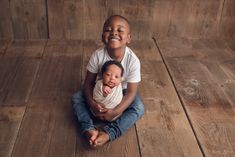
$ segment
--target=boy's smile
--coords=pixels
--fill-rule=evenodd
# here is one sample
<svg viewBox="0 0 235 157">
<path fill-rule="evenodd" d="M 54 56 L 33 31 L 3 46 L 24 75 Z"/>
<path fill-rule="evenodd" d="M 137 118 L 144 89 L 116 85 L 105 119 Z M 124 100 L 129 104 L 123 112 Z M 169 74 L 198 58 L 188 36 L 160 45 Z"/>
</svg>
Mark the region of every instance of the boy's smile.
<svg viewBox="0 0 235 157">
<path fill-rule="evenodd" d="M 107 25 L 104 25 L 102 37 L 104 44 L 110 49 L 117 49 L 121 48 L 124 49 L 127 44 L 130 43 L 131 38 L 130 33 L 129 24 L 123 19 L 119 17 L 113 17 L 113 18 L 109 20 L 106 24 Z"/>
</svg>

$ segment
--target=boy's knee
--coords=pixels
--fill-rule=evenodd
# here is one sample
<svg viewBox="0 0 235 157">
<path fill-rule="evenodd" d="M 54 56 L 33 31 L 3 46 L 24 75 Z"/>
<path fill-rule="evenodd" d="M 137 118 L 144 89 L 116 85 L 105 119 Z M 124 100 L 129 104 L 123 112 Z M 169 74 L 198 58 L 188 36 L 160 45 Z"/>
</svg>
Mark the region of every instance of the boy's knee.
<svg viewBox="0 0 235 157">
<path fill-rule="evenodd" d="M 145 108 L 144 110 L 144 105 L 141 101 L 137 103 L 133 106 L 134 111 L 137 115 L 138 118 L 142 117 L 144 114 Z"/>
<path fill-rule="evenodd" d="M 73 107 L 77 105 L 76 104 L 80 103 L 78 102 L 81 101 L 82 97 L 82 92 L 80 91 L 76 93 L 72 96 L 72 98 L 71 99 Z"/>
<path fill-rule="evenodd" d="M 72 100 L 80 99 L 82 96 L 82 91 L 80 91 L 76 92 L 74 95 L 73 93 Z"/>
<path fill-rule="evenodd" d="M 139 117 L 142 117 L 144 115 L 145 109 L 143 104 L 141 103 L 140 103 L 137 108 L 137 110 Z"/>
</svg>

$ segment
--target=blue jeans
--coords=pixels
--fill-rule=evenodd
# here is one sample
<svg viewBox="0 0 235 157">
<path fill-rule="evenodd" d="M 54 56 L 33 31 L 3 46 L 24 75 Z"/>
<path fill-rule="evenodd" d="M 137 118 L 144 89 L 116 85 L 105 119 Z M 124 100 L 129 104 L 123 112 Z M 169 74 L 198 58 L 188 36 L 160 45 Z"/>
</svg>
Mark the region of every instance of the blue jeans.
<svg viewBox="0 0 235 157">
<path fill-rule="evenodd" d="M 110 140 L 111 141 L 124 134 L 128 129 L 134 125 L 137 120 L 143 116 L 144 112 L 144 106 L 139 96 L 137 95 L 136 95 L 134 100 L 130 106 L 126 109 L 120 117 L 115 120 L 111 122 L 107 122 L 103 129 L 109 136 Z M 96 129 L 94 122 L 95 118 L 91 112 L 87 104 L 86 103 L 85 97 L 82 91 L 78 91 L 80 92 L 75 93 L 72 98 L 73 107 L 79 123 L 80 125 L 81 132 L 83 133 L 88 130 L 92 130 Z M 123 93 L 125 94 L 125 90 Z"/>
</svg>

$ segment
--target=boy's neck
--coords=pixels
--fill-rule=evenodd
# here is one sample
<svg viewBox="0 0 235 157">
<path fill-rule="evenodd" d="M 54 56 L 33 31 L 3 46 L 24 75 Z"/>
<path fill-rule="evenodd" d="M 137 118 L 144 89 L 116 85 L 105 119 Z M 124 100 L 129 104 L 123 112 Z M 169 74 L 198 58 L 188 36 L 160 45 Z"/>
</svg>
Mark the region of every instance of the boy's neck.
<svg viewBox="0 0 235 157">
<path fill-rule="evenodd" d="M 125 52 L 126 47 L 122 48 L 116 49 L 111 49 L 107 48 L 107 51 L 110 57 L 115 60 L 121 62 L 122 58 L 123 59 Z"/>
</svg>

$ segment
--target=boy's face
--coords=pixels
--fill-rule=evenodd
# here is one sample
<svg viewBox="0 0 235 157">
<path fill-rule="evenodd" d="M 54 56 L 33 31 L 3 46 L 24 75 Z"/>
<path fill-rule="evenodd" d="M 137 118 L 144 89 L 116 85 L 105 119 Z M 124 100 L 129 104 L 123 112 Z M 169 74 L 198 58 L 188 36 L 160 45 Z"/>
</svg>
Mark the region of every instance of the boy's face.
<svg viewBox="0 0 235 157">
<path fill-rule="evenodd" d="M 111 88 L 112 88 L 120 84 L 121 80 L 121 71 L 120 67 L 116 66 L 118 65 L 113 64 L 111 65 L 109 65 L 106 70 L 103 74 L 103 84 L 107 85 Z"/>
<path fill-rule="evenodd" d="M 123 48 L 128 44 L 130 43 L 131 39 L 129 24 L 123 19 L 120 17 L 112 17 L 114 18 L 110 19 L 108 23 L 104 26 L 103 30 L 102 39 L 105 45 L 109 48 L 114 49 Z"/>
</svg>

